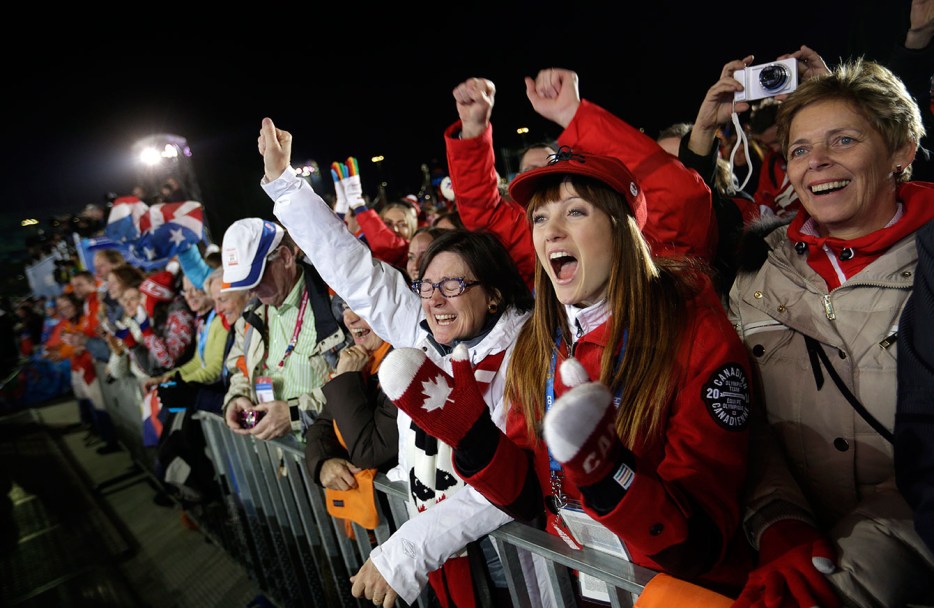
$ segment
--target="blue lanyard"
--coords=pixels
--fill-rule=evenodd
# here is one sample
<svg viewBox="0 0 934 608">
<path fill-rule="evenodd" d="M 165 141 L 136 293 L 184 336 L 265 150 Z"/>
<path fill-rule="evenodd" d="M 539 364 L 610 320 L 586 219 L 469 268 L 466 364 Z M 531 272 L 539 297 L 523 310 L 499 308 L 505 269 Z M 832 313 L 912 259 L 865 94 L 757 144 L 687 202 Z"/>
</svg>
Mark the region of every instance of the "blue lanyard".
<svg viewBox="0 0 934 608">
<path fill-rule="evenodd" d="M 205 355 L 204 355 L 209 327 L 216 315 L 216 311 L 213 306 L 207 318 L 203 323 L 198 335 L 198 352 L 202 368 L 206 367 Z"/>
<path fill-rule="evenodd" d="M 549 371 L 546 377 L 545 396 L 545 411 L 550 410 L 555 400 L 554 382 L 556 373 L 558 350 L 560 346 L 561 338 L 560 330 L 556 330 L 555 339 L 555 347 L 552 352 Z M 614 370 L 614 376 L 620 365 L 624 355 L 626 348 L 628 332 L 624 332 L 622 345 L 618 357 Z M 552 456 L 549 448 L 549 458 L 551 471 L 561 471 L 561 464 Z M 614 408 L 618 408 L 621 401 L 622 386 L 616 392 L 613 399 Z"/>
</svg>

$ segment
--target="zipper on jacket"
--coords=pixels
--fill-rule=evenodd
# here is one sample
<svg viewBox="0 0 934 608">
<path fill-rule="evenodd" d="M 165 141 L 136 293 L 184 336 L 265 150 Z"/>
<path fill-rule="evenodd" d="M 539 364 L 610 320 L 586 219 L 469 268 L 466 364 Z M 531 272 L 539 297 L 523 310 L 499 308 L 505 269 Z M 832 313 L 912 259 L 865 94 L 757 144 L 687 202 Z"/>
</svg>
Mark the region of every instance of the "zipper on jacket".
<svg viewBox="0 0 934 608">
<path fill-rule="evenodd" d="M 822 296 L 822 301 L 826 316 L 830 320 L 835 320 L 835 314 L 831 300 L 830 294 L 825 294 L 827 295 Z"/>
<path fill-rule="evenodd" d="M 896 331 L 879 342 L 879 346 L 883 349 L 886 349 L 896 342 L 898 336 L 898 332 Z"/>
</svg>

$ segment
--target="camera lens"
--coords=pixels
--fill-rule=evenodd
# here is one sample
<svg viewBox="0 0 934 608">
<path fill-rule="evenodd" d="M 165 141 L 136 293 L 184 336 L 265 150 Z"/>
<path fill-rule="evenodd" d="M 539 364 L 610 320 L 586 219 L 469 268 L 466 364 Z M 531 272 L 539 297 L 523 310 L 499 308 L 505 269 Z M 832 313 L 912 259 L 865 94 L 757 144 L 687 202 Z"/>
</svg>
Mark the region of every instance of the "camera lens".
<svg viewBox="0 0 934 608">
<path fill-rule="evenodd" d="M 783 64 L 772 64 L 763 68 L 759 74 L 759 81 L 764 90 L 773 91 L 781 89 L 786 83 L 788 79 L 788 70 Z"/>
</svg>

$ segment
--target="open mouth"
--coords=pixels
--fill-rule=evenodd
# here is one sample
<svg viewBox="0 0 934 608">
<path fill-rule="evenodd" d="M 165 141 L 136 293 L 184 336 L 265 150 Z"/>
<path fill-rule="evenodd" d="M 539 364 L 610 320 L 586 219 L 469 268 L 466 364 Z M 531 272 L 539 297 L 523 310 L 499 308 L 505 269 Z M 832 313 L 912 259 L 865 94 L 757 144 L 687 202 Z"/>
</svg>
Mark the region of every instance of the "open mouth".
<svg viewBox="0 0 934 608">
<path fill-rule="evenodd" d="M 554 251 L 549 256 L 549 261 L 552 267 L 554 276 L 559 284 L 567 283 L 571 280 L 576 272 L 578 265 L 578 260 L 567 252 L 563 251 Z"/>
<path fill-rule="evenodd" d="M 434 316 L 436 324 L 441 327 L 451 325 L 456 320 L 456 315 L 452 314 L 441 314 Z"/>
<path fill-rule="evenodd" d="M 838 180 L 814 185 L 810 187 L 812 194 L 820 196 L 836 192 L 841 190 L 850 184 L 850 180 Z"/>
<path fill-rule="evenodd" d="M 355 341 L 362 340 L 366 336 L 371 333 L 371 329 L 361 328 L 351 329 L 351 334 Z"/>
</svg>

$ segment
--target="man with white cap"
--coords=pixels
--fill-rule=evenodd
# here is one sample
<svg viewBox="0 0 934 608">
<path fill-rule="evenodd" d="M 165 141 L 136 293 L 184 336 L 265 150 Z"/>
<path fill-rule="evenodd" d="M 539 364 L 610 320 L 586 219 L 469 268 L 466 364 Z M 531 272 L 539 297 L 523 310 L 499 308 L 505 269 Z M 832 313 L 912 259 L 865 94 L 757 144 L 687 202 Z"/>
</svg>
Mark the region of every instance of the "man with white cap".
<svg viewBox="0 0 934 608">
<path fill-rule="evenodd" d="M 250 290 L 254 298 L 249 301 L 234 327 L 236 338 L 225 363 L 230 375 L 229 388 L 224 398 L 224 414 L 228 427 L 238 434 L 249 434 L 264 440 L 286 436 L 291 432 L 301 438 L 325 402 L 321 388 L 328 379 L 336 358 L 336 351 L 345 344 L 345 337 L 331 309 L 328 287 L 313 267 L 305 261 L 299 248 L 279 224 L 257 218 L 246 218 L 234 222 L 225 233 L 221 250 L 223 270 L 223 291 Z"/>
</svg>

